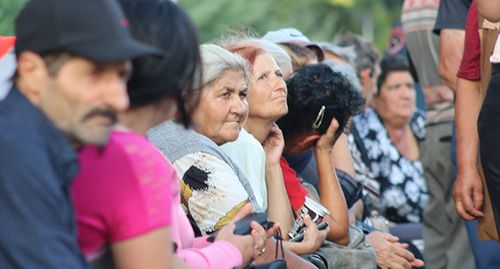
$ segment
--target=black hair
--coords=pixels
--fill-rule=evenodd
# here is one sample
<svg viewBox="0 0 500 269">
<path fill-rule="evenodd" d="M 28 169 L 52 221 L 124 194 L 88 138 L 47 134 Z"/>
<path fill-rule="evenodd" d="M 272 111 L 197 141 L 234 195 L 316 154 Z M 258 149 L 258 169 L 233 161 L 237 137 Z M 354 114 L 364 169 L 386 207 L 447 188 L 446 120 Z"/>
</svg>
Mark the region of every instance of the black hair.
<svg viewBox="0 0 500 269">
<path fill-rule="evenodd" d="M 364 103 L 364 99 L 359 91 L 340 73 L 334 71 L 328 66 L 324 64 L 315 64 L 299 69 L 294 76 L 286 82 L 288 90 L 287 100 L 289 112 L 277 122 L 287 140 L 315 131 L 321 135 L 326 133 L 331 121 L 334 116 L 340 125 L 333 139 L 337 139 L 344 130 L 351 117 L 361 112 L 361 107 Z M 322 122 L 317 128 L 313 128 L 313 124 L 317 118 L 322 106 L 325 106 L 324 116 Z"/>
<path fill-rule="evenodd" d="M 198 34 L 192 22 L 188 16 L 181 8 L 171 1 L 163 0 L 119 0 L 130 23 L 130 29 L 135 39 L 154 46 L 163 51 L 163 57 L 151 56 L 141 57 L 133 60 L 133 73 L 127 85 L 131 108 L 151 104 L 159 101 L 168 96 L 176 96 L 181 120 L 186 127 L 190 121 L 190 112 L 197 104 L 199 97 L 199 85 L 194 85 L 201 82 L 201 63 Z"/>
<path fill-rule="evenodd" d="M 353 46 L 356 54 L 356 57 L 354 62 L 356 71 L 358 76 L 359 77 L 362 70 L 368 68 L 370 69 L 371 73 L 370 72 L 371 77 L 375 74 L 375 70 L 380 60 L 380 54 L 371 42 L 365 40 L 359 36 L 352 34 L 348 34 L 339 38 L 337 45 L 344 47 Z"/>
<path fill-rule="evenodd" d="M 408 60 L 404 57 L 399 55 L 395 55 L 393 56 L 385 56 L 382 60 L 380 65 L 381 69 L 381 72 L 377 80 L 377 96 L 380 92 L 381 87 L 385 82 L 385 81 L 390 73 L 392 72 L 399 71 L 406 71 L 410 73 L 411 74 Z"/>
</svg>

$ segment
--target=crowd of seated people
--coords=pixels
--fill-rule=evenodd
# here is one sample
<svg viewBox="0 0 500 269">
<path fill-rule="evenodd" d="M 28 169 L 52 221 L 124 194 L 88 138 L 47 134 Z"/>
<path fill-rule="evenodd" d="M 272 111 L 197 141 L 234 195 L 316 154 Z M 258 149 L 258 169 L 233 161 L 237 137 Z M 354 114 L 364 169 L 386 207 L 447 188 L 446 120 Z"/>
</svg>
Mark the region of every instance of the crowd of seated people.
<svg viewBox="0 0 500 269">
<path fill-rule="evenodd" d="M 0 250 L 12 247 L 9 251 L 0 251 L 0 267 L 90 268 L 254 268 L 282 261 L 289 268 L 406 268 L 425 266 L 420 251 L 410 240 L 422 239 L 419 227 L 428 197 L 419 145 L 425 134 L 423 114 L 415 108 L 414 82 L 406 59 L 394 56 L 381 58 L 370 43 L 356 36 L 345 36 L 336 43 L 313 42 L 293 27 L 266 32 L 262 37 L 241 35 L 226 37 L 213 44 L 200 44 L 196 28 L 187 14 L 175 2 L 160 0 L 95 0 L 103 15 L 126 17 L 126 21 L 105 21 L 106 31 L 118 33 L 117 41 L 107 41 L 90 48 L 86 39 L 103 33 L 103 29 L 94 29 L 92 20 L 62 16 L 71 25 L 77 19 L 89 33 L 76 41 L 62 44 L 44 43 L 44 37 L 32 34 L 26 16 L 39 16 L 48 21 L 47 13 L 37 13 L 32 0 L 23 9 L 16 25 L 16 52 L 18 64 L 11 89 L 0 105 L 0 127 L 12 128 L 18 136 L 0 134 L 0 161 L 16 170 L 16 160 L 26 160 L 26 172 L 0 170 L 0 189 L 9 190 L 9 195 L 0 196 L 0 203 L 8 205 L 5 215 L 13 220 L 0 233 Z M 20 109 L 19 115 L 44 124 L 38 134 L 28 121 L 16 125 L 12 109 Z M 38 0 L 57 5 L 58 10 L 72 10 L 66 1 L 78 6 L 82 0 Z M 16 151 L 12 145 L 17 138 L 30 142 Z M 18 227 L 28 229 L 24 239 L 15 239 L 11 236 L 19 232 Z M 28 254 L 43 242 L 43 246 L 35 257 Z M 47 254 L 58 250 L 64 257 L 52 257 Z M 65 29 L 58 29 L 57 35 L 68 35 Z M 22 178 L 14 183 L 6 180 L 13 177 Z M 27 184 L 32 184 L 29 189 L 17 190 Z M 266 222 L 258 221 L 257 216 L 265 216 Z M 28 148 L 37 148 L 29 157 Z M 33 183 L 38 176 L 46 181 Z M 81 8 L 81 14 L 94 11 Z M 52 157 L 55 163 L 44 163 Z"/>
</svg>

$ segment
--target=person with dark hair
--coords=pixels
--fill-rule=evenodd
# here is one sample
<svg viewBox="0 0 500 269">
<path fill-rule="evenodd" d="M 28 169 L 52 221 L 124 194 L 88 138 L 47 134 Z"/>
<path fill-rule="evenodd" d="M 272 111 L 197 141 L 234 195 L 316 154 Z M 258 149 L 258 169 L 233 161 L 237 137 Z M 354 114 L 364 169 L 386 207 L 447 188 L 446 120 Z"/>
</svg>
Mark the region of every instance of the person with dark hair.
<svg viewBox="0 0 500 269">
<path fill-rule="evenodd" d="M 285 142 L 284 153 L 297 155 L 312 149 L 318 173 L 318 179 L 319 198 L 305 189 L 303 196 L 296 195 L 290 198 L 293 204 L 306 196 L 310 199 L 318 201 L 331 212 L 333 221 L 328 222 L 334 231 L 337 227 L 337 234 L 345 228 L 349 233 L 346 242 L 331 237 L 318 252 L 327 258 L 329 268 L 335 268 L 341 264 L 354 268 L 368 268 L 376 264 L 376 257 L 374 251 L 371 247 L 358 248 L 355 244 L 360 235 L 364 238 L 361 231 L 353 227 L 349 228 L 346 202 L 335 169 L 335 161 L 332 154 L 336 141 L 348 123 L 351 116 L 359 112 L 364 101 L 359 91 L 341 74 L 333 71 L 327 64 L 316 64 L 300 68 L 291 79 L 287 80 L 288 95 L 287 102 L 289 109 L 289 113 L 276 122 L 282 128 Z M 283 156 L 281 157 L 281 166 L 287 187 L 297 185 L 302 187 L 301 181 Z M 335 249 L 339 247 L 331 242 L 347 246 L 337 253 Z M 344 258 L 334 258 L 330 256 L 332 256 L 346 254 Z M 351 253 L 351 249 L 358 249 L 357 251 Z"/>
<path fill-rule="evenodd" d="M 316 64 L 297 70 L 293 78 L 287 81 L 288 94 L 287 101 L 290 112 L 277 121 L 278 126 L 282 129 L 285 141 L 285 147 L 284 152 L 295 154 L 313 148 L 319 176 L 318 181 L 320 201 L 324 206 L 334 214 L 334 219 L 331 224 L 335 223 L 332 229 L 347 229 L 348 224 L 347 209 L 340 185 L 334 170 L 334 162 L 331 157 L 334 143 L 343 131 L 350 117 L 358 111 L 364 100 L 348 80 L 338 73 L 334 72 L 328 65 Z M 285 159 L 282 157 L 281 164 L 286 183 L 295 176 Z M 345 242 L 329 235 L 330 240 L 334 242 Z M 302 199 L 297 196 L 290 199 Z M 334 133 L 326 131 L 334 129 Z M 336 230 L 338 235 L 342 230 Z M 295 200 L 290 202 L 295 205 Z"/>
<path fill-rule="evenodd" d="M 130 59 L 159 52 L 133 39 L 125 22 L 125 16 L 116 1 L 96 0 L 90 4 L 86 1 L 76 0 L 34 0 L 27 2 L 16 18 L 15 27 L 16 35 L 15 50 L 18 63 L 11 90 L 0 105 L 0 129 L 5 131 L 0 132 L 0 196 L 2 227 L 0 231 L 0 268 L 86 268 L 87 264 L 77 245 L 77 232 L 72 201 L 69 188 L 79 168 L 76 150 L 87 144 L 103 146 L 108 142 L 110 131 L 116 121 L 116 114 L 126 109 L 128 105 L 125 85 L 130 69 Z"/>
<path fill-rule="evenodd" d="M 172 164 L 144 137 L 150 128 L 176 116 L 186 124 L 190 121 L 189 110 L 196 106 L 201 73 L 199 44 L 196 30 L 188 16 L 173 2 L 160 0 L 121 0 L 121 4 L 128 18 L 133 35 L 144 42 L 155 46 L 161 49 L 163 57 L 142 57 L 133 61 L 135 71 L 128 83 L 131 107 L 117 117 L 122 125 L 112 133 L 110 142 L 105 148 L 86 147 L 81 150 L 79 158 L 82 168 L 73 185 L 79 232 L 79 245 L 94 267 L 105 267 L 111 264 L 116 268 L 177 268 L 186 264 L 194 268 L 231 268 L 247 264 L 254 252 L 253 248 L 255 244 L 262 247 L 265 230 L 253 222 L 254 235 L 240 236 L 233 234 L 234 225 L 228 225 L 222 229 L 213 243 L 207 242 L 206 238 L 195 238 L 188 219 L 180 204 L 180 189 L 178 177 Z M 181 116 L 176 111 L 186 103 L 186 109 Z"/>
<path fill-rule="evenodd" d="M 365 186 L 369 186 L 375 197 L 374 207 L 391 221 L 398 223 L 420 223 L 423 209 L 427 200 L 427 191 L 424 179 L 422 165 L 419 159 L 420 155 L 419 142 L 424 136 L 424 120 L 422 115 L 415 111 L 415 92 L 413 86 L 413 82 L 406 59 L 396 56 L 384 58 L 381 64 L 381 73 L 377 81 L 378 90 L 373 101 L 373 108 L 365 108 L 364 113 L 352 119 L 355 126 L 351 131 L 354 141 L 353 145 L 361 157 L 360 159 L 368 169 L 368 174 L 359 175 L 359 178 L 368 178 L 370 182 L 364 182 Z"/>
<path fill-rule="evenodd" d="M 133 61 L 134 72 L 128 84 L 128 93 L 130 97 L 130 108 L 133 109 L 144 104 L 159 103 L 164 99 L 165 91 L 170 89 L 170 95 L 175 98 L 179 114 L 179 118 L 186 127 L 190 124 L 189 113 L 197 104 L 201 74 L 199 69 L 200 63 L 200 57 L 197 39 L 193 42 L 193 34 L 197 30 L 184 13 L 159 2 L 154 4 L 158 9 L 147 8 L 139 12 L 128 12 L 129 20 L 137 21 L 136 25 L 131 26 L 137 39 L 149 43 L 161 44 L 164 53 L 162 62 L 155 57 L 143 58 Z M 119 0 L 129 10 L 140 9 L 144 6 L 152 6 L 152 3 L 142 3 L 138 1 Z M 170 20 L 176 23 L 166 23 L 157 29 L 153 25 L 152 18 L 162 21 Z M 174 34 L 177 38 L 171 39 Z"/>
<path fill-rule="evenodd" d="M 380 71 L 379 66 L 380 54 L 371 42 L 368 41 L 359 36 L 352 34 L 348 34 L 341 37 L 337 41 L 337 45 L 344 47 L 353 47 L 356 54 L 354 61 L 354 65 L 362 88 L 363 95 L 366 101 L 365 103 L 365 107 L 370 106 L 373 98 L 376 93 L 376 80 Z"/>
</svg>

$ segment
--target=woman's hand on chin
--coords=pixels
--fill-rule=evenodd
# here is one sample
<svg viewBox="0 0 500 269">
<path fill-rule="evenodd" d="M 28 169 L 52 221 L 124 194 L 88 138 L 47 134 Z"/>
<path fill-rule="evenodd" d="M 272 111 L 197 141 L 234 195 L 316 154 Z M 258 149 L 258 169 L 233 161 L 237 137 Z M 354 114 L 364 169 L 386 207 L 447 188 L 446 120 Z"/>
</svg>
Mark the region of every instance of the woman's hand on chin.
<svg viewBox="0 0 500 269">
<path fill-rule="evenodd" d="M 282 132 L 278 126 L 274 124 L 269 133 L 267 137 L 262 144 L 266 154 L 266 165 L 279 165 L 281 156 L 284 148 L 285 143 L 284 142 L 284 138 Z"/>
</svg>

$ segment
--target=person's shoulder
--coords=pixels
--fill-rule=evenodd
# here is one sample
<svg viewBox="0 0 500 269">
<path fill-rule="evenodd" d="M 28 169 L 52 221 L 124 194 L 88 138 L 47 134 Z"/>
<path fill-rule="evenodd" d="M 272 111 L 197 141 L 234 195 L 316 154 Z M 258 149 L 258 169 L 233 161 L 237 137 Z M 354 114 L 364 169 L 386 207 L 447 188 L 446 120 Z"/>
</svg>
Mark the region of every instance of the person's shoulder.
<svg viewBox="0 0 500 269">
<path fill-rule="evenodd" d="M 83 166 L 91 162 L 93 167 L 120 167 L 119 171 L 126 172 L 130 172 L 130 169 L 140 166 L 142 162 L 158 156 L 158 153 L 153 145 L 144 137 L 134 133 L 126 131 L 112 131 L 108 140 L 105 146 L 85 145 L 79 152 L 79 159 Z"/>
<path fill-rule="evenodd" d="M 235 155 L 249 155 L 258 153 L 261 154 L 265 154 L 262 145 L 256 140 L 254 136 L 246 131 L 243 128 L 239 135 L 237 140 L 223 144 L 219 147 L 226 153 L 232 156 Z"/>
<path fill-rule="evenodd" d="M 126 158 L 130 163 L 131 166 L 137 168 L 143 167 L 148 165 L 153 166 L 170 168 L 173 166 L 170 162 L 161 152 L 157 147 L 143 136 L 130 132 L 114 131 L 111 136 L 109 143 L 110 147 L 114 147 L 122 157 Z"/>
<path fill-rule="evenodd" d="M 9 128 L 3 124 L 3 123 L 0 119 L 0 130 L 2 130 L 0 133 L 0 156 L 4 156 L 13 158 L 17 159 L 19 158 L 24 159 L 27 161 L 41 155 L 44 156 L 48 156 L 49 153 L 45 142 L 43 138 L 35 133 L 31 132 L 27 132 L 22 128 Z"/>
</svg>

